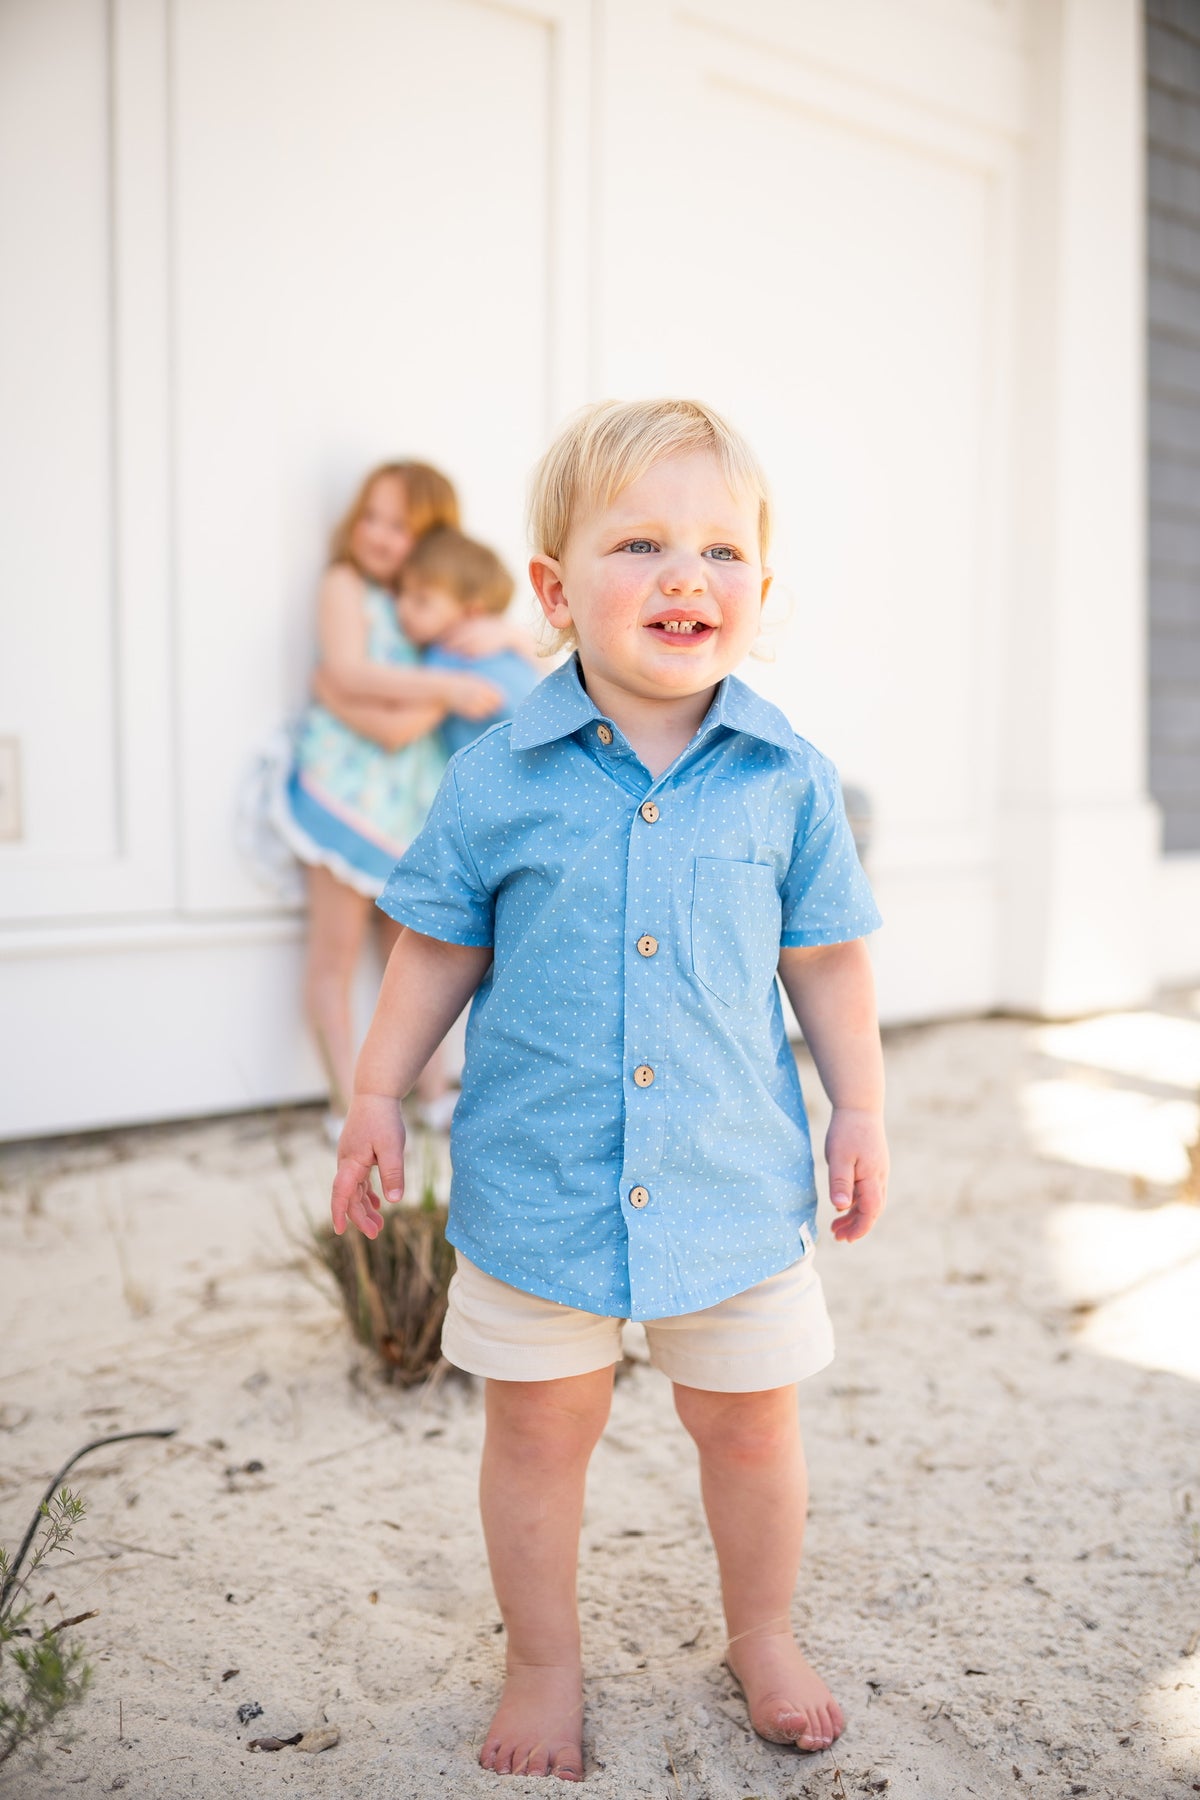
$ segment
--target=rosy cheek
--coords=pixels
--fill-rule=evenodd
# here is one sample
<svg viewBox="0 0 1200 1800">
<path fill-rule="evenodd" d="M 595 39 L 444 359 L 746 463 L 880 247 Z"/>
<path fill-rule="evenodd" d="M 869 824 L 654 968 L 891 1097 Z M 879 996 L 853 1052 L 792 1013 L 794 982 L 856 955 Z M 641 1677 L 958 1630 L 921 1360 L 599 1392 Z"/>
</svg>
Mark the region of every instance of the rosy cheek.
<svg viewBox="0 0 1200 1800">
<path fill-rule="evenodd" d="M 647 571 L 638 568 L 634 559 L 630 559 L 634 566 L 621 565 L 611 573 L 605 585 L 605 593 L 610 606 L 632 606 L 640 603 L 647 584 Z"/>
</svg>

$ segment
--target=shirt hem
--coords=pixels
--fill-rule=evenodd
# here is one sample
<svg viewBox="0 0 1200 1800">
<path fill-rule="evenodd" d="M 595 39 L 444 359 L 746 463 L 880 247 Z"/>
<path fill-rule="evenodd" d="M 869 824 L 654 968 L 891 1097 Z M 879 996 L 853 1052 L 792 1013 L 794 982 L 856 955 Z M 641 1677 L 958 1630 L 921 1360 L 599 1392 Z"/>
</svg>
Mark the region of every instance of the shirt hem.
<svg viewBox="0 0 1200 1800">
<path fill-rule="evenodd" d="M 377 900 L 377 905 L 388 917 L 423 936 L 462 947 L 491 948 L 493 943 L 492 937 L 453 931 L 444 927 L 434 928 L 433 923 L 417 910 L 398 905 L 390 899 L 385 890 Z"/>
<path fill-rule="evenodd" d="M 870 935 L 881 928 L 882 920 L 878 918 L 873 922 L 848 933 L 845 928 L 830 928 L 825 931 L 785 931 L 781 934 L 780 943 L 783 948 L 828 946 L 846 942 L 853 942 Z"/>
<path fill-rule="evenodd" d="M 522 1279 L 515 1280 L 456 1233 L 452 1221 L 446 1235 L 451 1245 L 483 1272 L 519 1291 L 602 1318 L 613 1318 L 642 1324 L 662 1318 L 677 1318 L 705 1311 L 792 1267 L 813 1253 L 802 1241 L 800 1257 L 792 1251 L 779 1253 L 782 1260 L 769 1258 L 770 1266 L 759 1269 L 733 1287 L 695 1302 L 682 1305 L 672 1312 L 641 1312 L 633 1310 L 631 1297 L 623 1311 L 597 1311 L 595 1298 L 569 1293 L 550 1291 L 548 1284 Z M 816 1238 L 815 1225 L 809 1225 L 808 1230 L 812 1241 Z"/>
</svg>

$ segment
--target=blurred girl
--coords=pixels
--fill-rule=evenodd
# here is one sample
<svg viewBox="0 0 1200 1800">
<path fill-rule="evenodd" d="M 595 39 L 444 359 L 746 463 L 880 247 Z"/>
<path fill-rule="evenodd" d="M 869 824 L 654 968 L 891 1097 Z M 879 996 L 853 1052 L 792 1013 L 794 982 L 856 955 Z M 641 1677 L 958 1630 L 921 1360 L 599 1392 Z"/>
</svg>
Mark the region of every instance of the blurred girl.
<svg viewBox="0 0 1200 1800">
<path fill-rule="evenodd" d="M 389 700 L 398 711 L 389 749 L 361 735 L 319 702 L 308 706 L 301 723 L 292 766 L 276 807 L 276 824 L 308 873 L 309 931 L 306 967 L 306 1009 L 329 1084 L 333 1120 L 339 1122 L 350 1090 L 354 1057 L 351 999 L 353 980 L 372 913 L 375 917 L 385 958 L 398 932 L 372 905 L 396 861 L 423 823 L 447 760 L 436 730 L 449 712 L 484 718 L 500 703 L 496 688 L 474 675 L 440 668 L 423 669 L 396 621 L 395 591 L 402 564 L 416 541 L 434 528 L 457 525 L 458 503 L 449 480 L 427 464 L 405 462 L 383 465 L 369 473 L 332 539 L 330 561 L 320 587 L 318 629 L 320 665 L 338 693 L 350 700 Z M 446 1103 L 444 1079 L 436 1057 L 417 1084 L 419 1095 L 435 1124 Z"/>
</svg>

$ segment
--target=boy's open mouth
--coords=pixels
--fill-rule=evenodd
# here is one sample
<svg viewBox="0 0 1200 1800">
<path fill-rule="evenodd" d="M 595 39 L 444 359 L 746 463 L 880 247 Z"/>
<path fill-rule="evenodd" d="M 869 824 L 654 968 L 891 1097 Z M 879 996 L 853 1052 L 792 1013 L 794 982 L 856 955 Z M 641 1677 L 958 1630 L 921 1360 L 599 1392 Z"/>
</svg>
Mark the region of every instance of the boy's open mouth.
<svg viewBox="0 0 1200 1800">
<path fill-rule="evenodd" d="M 703 620 L 691 617 L 662 619 L 649 622 L 648 629 L 672 638 L 684 638 L 693 642 L 712 634 L 714 627 Z"/>
</svg>

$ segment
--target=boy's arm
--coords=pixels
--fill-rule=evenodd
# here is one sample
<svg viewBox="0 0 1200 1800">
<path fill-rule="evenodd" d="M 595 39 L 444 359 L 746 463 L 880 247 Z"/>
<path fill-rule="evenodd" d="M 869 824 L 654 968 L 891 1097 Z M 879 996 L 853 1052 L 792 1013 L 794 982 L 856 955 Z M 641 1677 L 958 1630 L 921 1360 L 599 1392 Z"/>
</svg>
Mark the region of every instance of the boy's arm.
<svg viewBox="0 0 1200 1800">
<path fill-rule="evenodd" d="M 439 727 L 447 715 L 446 706 L 349 698 L 322 668 L 314 672 L 312 691 L 314 698 L 351 730 L 390 751 L 400 749 Z"/>
<path fill-rule="evenodd" d="M 529 628 L 505 616 L 484 615 L 468 615 L 454 624 L 441 638 L 440 643 L 446 649 L 467 657 L 479 658 L 505 651 L 513 651 L 536 667 L 542 666 L 537 642 Z"/>
<path fill-rule="evenodd" d="M 354 571 L 340 565 L 328 570 L 322 582 L 319 599 L 318 638 L 322 668 L 346 700 L 375 700 L 437 704 L 470 718 L 486 718 L 503 703 L 499 690 L 479 677 L 458 671 L 398 666 L 372 662 L 368 656 L 368 626 L 363 604 L 363 581 Z"/>
<path fill-rule="evenodd" d="M 487 971 L 492 958 L 491 947 L 465 947 L 430 938 L 405 928 L 391 952 L 375 1013 L 356 1068 L 354 1093 L 338 1145 L 338 1166 L 332 1190 L 331 1212 L 335 1234 L 342 1235 L 349 1221 L 372 1239 L 382 1230 L 382 1209 L 369 1183 L 373 1167 L 378 1167 L 386 1199 L 394 1203 L 403 1197 L 405 1131 L 400 1104 Z"/>
<path fill-rule="evenodd" d="M 878 1217 L 886 1198 L 888 1159 L 883 1120 L 884 1081 L 881 1044 L 876 1014 L 873 973 L 864 939 L 826 946 L 782 948 L 778 972 L 834 1110 L 825 1144 L 831 1199 L 838 1214 L 831 1227 L 834 1237 L 849 1242 L 866 1235 Z"/>
</svg>

